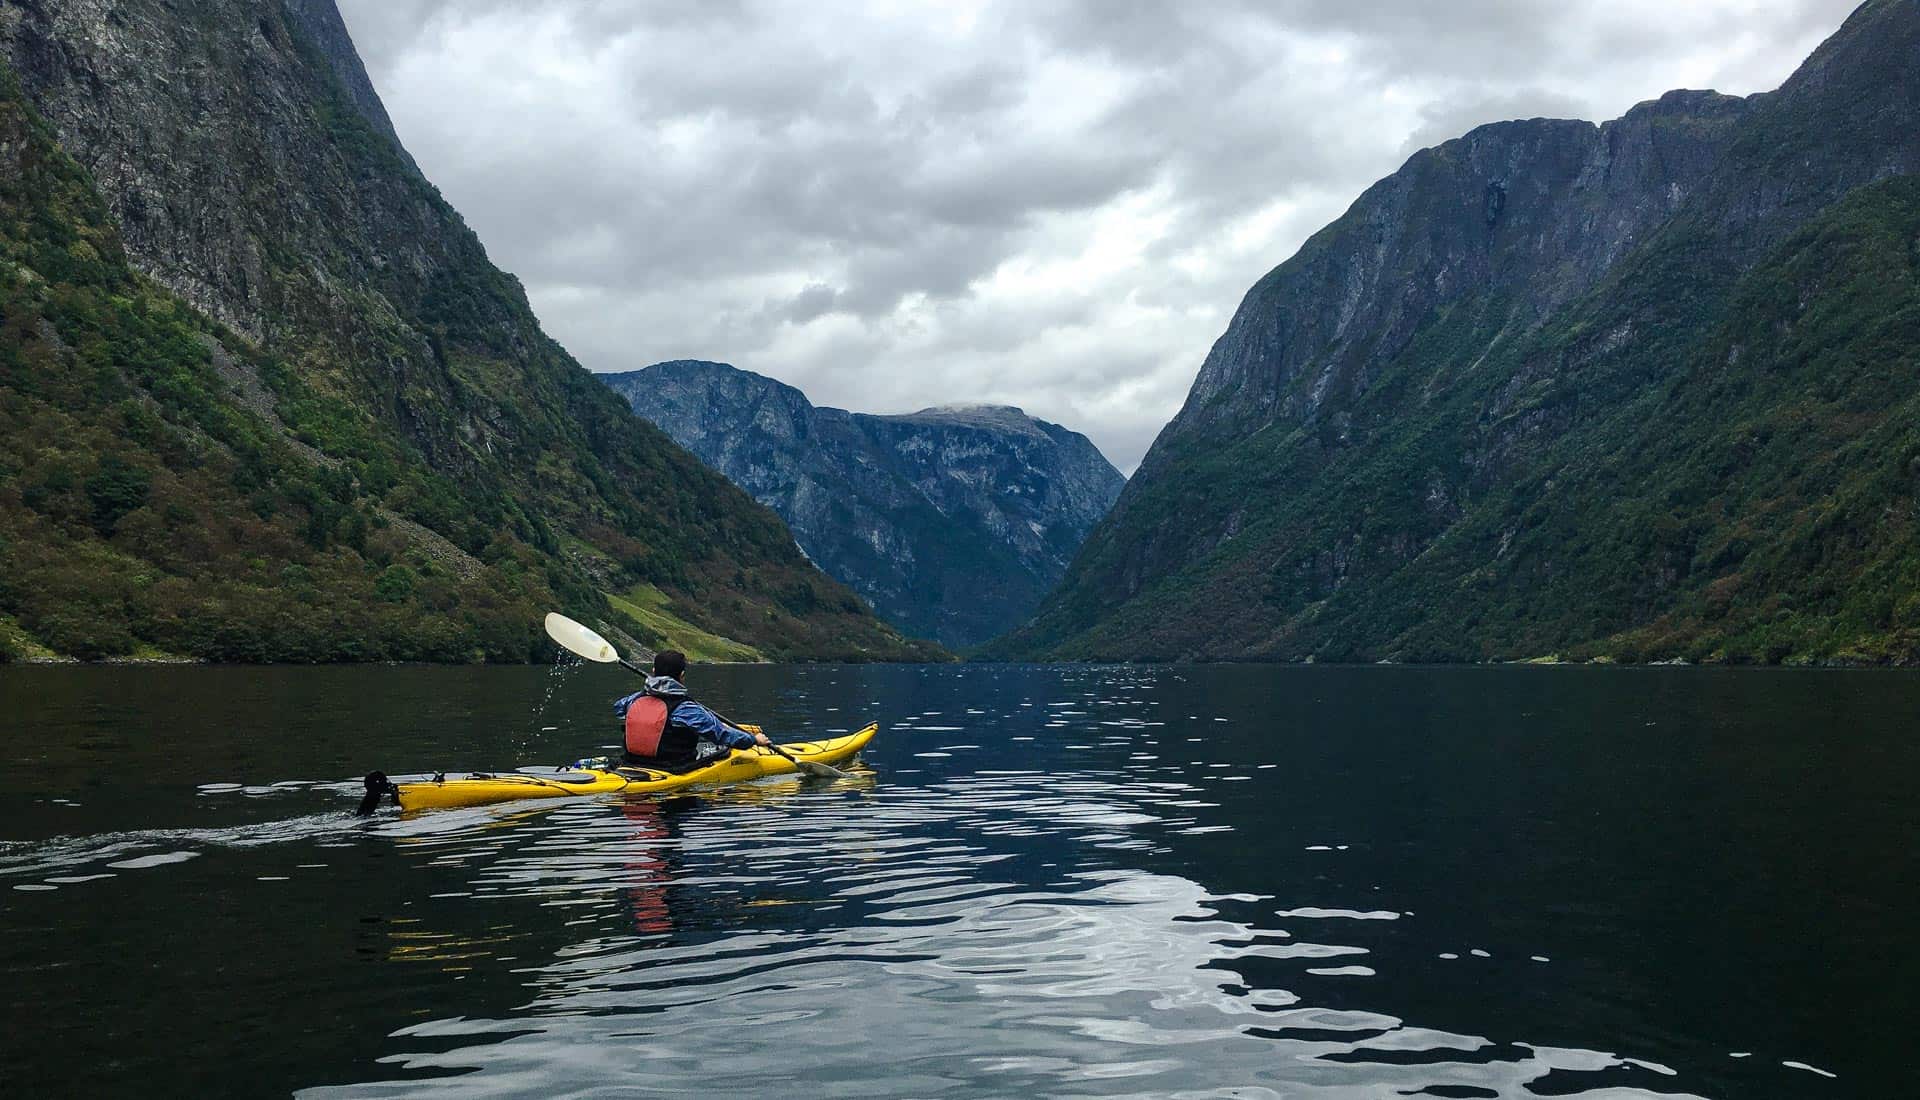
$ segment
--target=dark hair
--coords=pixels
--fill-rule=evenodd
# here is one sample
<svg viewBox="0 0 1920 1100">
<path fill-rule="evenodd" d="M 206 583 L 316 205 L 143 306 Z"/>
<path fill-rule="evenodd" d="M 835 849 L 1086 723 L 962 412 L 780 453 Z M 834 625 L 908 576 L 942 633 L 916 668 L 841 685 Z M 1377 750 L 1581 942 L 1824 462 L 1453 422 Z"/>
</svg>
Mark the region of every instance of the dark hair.
<svg viewBox="0 0 1920 1100">
<path fill-rule="evenodd" d="M 683 678 L 688 662 L 684 653 L 674 650 L 664 650 L 657 653 L 654 659 L 653 670 L 655 675 L 672 677 L 677 680 Z"/>
</svg>

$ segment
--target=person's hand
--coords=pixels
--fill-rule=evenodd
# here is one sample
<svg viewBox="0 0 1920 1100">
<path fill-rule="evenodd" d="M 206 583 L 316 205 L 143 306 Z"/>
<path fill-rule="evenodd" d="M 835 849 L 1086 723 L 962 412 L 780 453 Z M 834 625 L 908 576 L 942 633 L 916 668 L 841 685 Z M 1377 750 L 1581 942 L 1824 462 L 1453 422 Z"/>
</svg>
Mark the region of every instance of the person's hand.
<svg viewBox="0 0 1920 1100">
<path fill-rule="evenodd" d="M 757 746 L 770 746 L 772 743 L 769 737 L 763 733 L 757 732 L 752 735 Z"/>
</svg>

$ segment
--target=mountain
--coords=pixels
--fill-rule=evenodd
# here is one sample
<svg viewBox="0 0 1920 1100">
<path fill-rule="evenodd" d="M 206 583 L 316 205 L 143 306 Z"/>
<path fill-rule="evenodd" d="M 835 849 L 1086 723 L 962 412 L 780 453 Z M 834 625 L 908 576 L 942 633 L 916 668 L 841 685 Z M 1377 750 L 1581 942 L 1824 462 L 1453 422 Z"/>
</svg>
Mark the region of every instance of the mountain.
<svg viewBox="0 0 1920 1100">
<path fill-rule="evenodd" d="M 548 659 L 539 613 L 555 606 L 615 627 L 631 642 L 681 644 L 705 656 L 894 658 L 924 655 L 803 558 L 780 520 L 638 418 L 541 331 L 518 282 L 491 265 L 481 244 L 402 150 L 330 0 L 35 0 L 0 7 L 0 654 L 19 656 L 186 656 L 221 660 Z"/>
<path fill-rule="evenodd" d="M 1081 541 L 1116 498 L 1125 480 L 1084 436 L 1006 407 L 966 406 L 884 417 L 813 406 L 796 388 L 724 364 L 679 360 L 600 378 L 637 411 L 787 520 L 808 557 L 869 600 L 878 613 L 910 634 L 964 649 L 1021 624 L 1059 579 Z"/>
<path fill-rule="evenodd" d="M 1775 92 L 1743 98 L 1675 91 L 1603 126 L 1545 119 L 1490 125 L 1416 155 L 1252 288 L 1202 367 L 1188 399 L 1034 621 L 990 649 L 998 657 L 1459 661 L 1543 658 L 1707 661 L 1912 663 L 1920 654 L 1920 251 L 1920 3 L 1871 0 Z"/>
</svg>

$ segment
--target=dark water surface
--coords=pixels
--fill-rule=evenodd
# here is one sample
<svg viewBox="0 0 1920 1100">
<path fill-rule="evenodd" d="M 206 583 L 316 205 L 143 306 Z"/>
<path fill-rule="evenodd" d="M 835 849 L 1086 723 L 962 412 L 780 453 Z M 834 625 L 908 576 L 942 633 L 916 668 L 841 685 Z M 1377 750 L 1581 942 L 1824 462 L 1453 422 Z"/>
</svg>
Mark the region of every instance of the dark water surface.
<svg viewBox="0 0 1920 1100">
<path fill-rule="evenodd" d="M 782 781 L 667 800 L 607 798 L 354 820 L 355 775 L 555 764 L 610 741 L 609 699 L 629 684 L 607 669 L 0 669 L 0 1073 L 12 1095 L 115 1093 L 345 1096 L 631 1094 L 846 1096 L 1631 1097 L 1903 1097 L 1919 1095 L 1920 949 L 1916 945 L 1920 677 L 1907 674 L 1537 669 L 750 667 L 699 670 L 697 692 L 789 739 L 884 722 L 857 778 L 829 784 Z"/>
</svg>

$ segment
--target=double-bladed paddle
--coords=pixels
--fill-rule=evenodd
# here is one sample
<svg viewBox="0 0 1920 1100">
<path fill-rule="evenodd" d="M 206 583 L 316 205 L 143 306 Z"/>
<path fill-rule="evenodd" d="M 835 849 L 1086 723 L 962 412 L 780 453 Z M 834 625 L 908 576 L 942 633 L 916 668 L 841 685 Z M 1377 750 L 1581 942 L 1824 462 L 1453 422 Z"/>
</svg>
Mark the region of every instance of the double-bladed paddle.
<svg viewBox="0 0 1920 1100">
<path fill-rule="evenodd" d="M 574 620 L 557 613 L 549 613 L 545 619 L 545 629 L 550 638 L 567 650 L 587 660 L 599 663 L 617 663 L 643 677 L 649 675 L 647 670 L 625 658 L 599 634 Z M 769 743 L 765 747 L 793 764 L 804 773 L 827 778 L 849 778 L 849 773 L 821 762 L 798 759 L 775 744 Z"/>
</svg>

